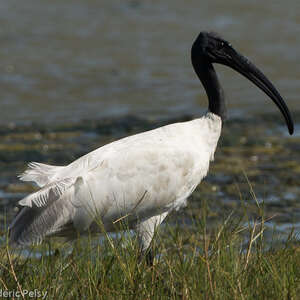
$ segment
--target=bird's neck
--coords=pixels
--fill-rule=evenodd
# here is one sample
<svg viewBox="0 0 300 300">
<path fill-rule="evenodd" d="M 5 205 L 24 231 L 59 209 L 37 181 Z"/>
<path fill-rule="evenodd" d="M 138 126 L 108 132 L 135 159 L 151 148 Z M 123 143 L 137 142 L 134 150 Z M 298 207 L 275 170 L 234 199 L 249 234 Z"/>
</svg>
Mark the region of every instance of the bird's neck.
<svg viewBox="0 0 300 300">
<path fill-rule="evenodd" d="M 205 89 L 208 97 L 209 105 L 209 111 L 217 115 L 224 121 L 226 120 L 227 113 L 225 99 L 223 90 L 219 82 L 218 77 L 212 63 L 208 62 L 205 60 L 199 60 L 198 58 L 196 62 L 192 57 L 192 62 L 194 69 Z"/>
</svg>

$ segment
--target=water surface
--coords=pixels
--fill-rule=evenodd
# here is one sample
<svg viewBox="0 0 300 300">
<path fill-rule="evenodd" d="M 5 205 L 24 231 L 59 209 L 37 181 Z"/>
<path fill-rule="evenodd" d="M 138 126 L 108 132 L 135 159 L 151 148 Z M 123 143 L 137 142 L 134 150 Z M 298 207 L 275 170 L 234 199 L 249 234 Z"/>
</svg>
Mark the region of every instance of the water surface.
<svg viewBox="0 0 300 300">
<path fill-rule="evenodd" d="M 206 96 L 193 71 L 190 62 L 190 46 L 200 30 L 212 30 L 220 33 L 244 54 L 257 63 L 279 89 L 292 110 L 299 109 L 300 77 L 299 59 L 300 55 L 300 1 L 292 0 L 283 2 L 275 1 L 199 1 L 159 0 L 150 2 L 134 0 L 120 1 L 92 1 L 66 0 L 43 1 L 33 0 L 23 1 L 11 0 L 0 2 L 0 87 L 1 123 L 59 122 L 101 118 L 105 116 L 119 116 L 128 114 L 157 117 L 190 114 L 201 114 L 207 107 Z M 228 100 L 231 115 L 247 115 L 276 110 L 268 98 L 249 82 L 233 72 L 222 67 L 218 67 Z"/>
</svg>

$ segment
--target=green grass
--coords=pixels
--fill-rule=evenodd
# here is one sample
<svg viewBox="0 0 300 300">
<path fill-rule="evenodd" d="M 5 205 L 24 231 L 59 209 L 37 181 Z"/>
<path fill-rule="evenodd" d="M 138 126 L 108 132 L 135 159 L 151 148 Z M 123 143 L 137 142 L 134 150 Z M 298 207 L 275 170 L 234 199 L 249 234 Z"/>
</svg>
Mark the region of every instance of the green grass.
<svg viewBox="0 0 300 300">
<path fill-rule="evenodd" d="M 21 256 L 14 253 L 7 246 L 1 249 L 0 280 L 1 290 L 32 290 L 47 291 L 47 299 L 238 299 L 299 299 L 300 291 L 300 248 L 295 241 L 293 232 L 280 248 L 264 243 L 264 221 L 261 214 L 260 221 L 249 221 L 248 226 L 243 226 L 247 217 L 236 222 L 233 212 L 215 228 L 209 230 L 206 223 L 206 206 L 203 202 L 202 214 L 188 226 L 165 226 L 157 232 L 153 245 L 156 256 L 154 267 L 148 267 L 144 259 L 140 260 L 136 241 L 133 235 L 121 233 L 119 237 L 113 239 L 108 236 L 99 244 L 98 239 L 82 238 L 75 243 L 71 254 L 66 254 L 71 245 L 57 246 L 56 242 L 33 248 L 43 254 L 39 259 Z M 53 255 L 47 255 L 52 248 Z"/>
<path fill-rule="evenodd" d="M 191 198 L 188 207 L 167 219 L 167 224 L 160 229 L 154 241 L 154 249 L 157 256 L 153 267 L 148 267 L 144 261 L 139 262 L 139 253 L 134 237 L 126 235 L 99 244 L 96 239 L 85 238 L 76 244 L 71 255 L 65 254 L 72 246 L 59 244 L 55 241 L 32 249 L 33 253 L 42 253 L 40 258 L 20 257 L 4 246 L 0 250 L 0 289 L 14 291 L 21 289 L 47 291 L 47 299 L 264 299 L 300 299 L 300 256 L 299 233 L 292 233 L 282 241 L 275 227 L 271 243 L 272 230 L 267 228 L 266 222 L 277 214 L 277 224 L 299 223 L 299 146 L 300 138 L 294 137 L 292 139 L 282 136 L 276 124 L 277 116 L 273 121 L 265 116 L 253 127 L 253 120 L 244 121 L 233 120 L 228 122 L 224 129 L 215 162 L 211 166 L 212 177 L 202 182 Z M 32 191 L 32 187 L 24 183 L 10 182 L 16 173 L 21 173 L 24 168 L 24 161 L 34 160 L 58 164 L 64 164 L 99 146 L 99 134 L 102 143 L 111 141 L 118 137 L 142 131 L 160 125 L 146 121 L 130 122 L 125 119 L 106 123 L 93 121 L 50 128 L 44 125 L 12 129 L 4 129 L 2 136 L 4 143 L 0 152 L 2 181 L 6 184 L 4 191 L 16 194 L 15 199 L 19 198 L 18 193 L 27 193 Z M 253 187 L 260 199 L 269 196 L 277 196 L 279 200 L 263 204 L 258 202 L 249 181 L 253 182 Z M 7 201 L 3 207 L 11 206 L 8 219 L 13 217 L 13 201 Z M 82 134 L 94 131 L 95 135 L 87 135 L 88 140 L 82 144 Z M 221 201 L 217 197 L 219 192 L 231 202 Z M 293 199 L 286 198 L 285 192 L 293 193 Z M 47 255 L 49 248 L 56 253 L 51 256 Z M 249 179 L 240 169 L 246 169 Z M 49 145 L 49 149 L 45 152 L 43 145 Z"/>
</svg>

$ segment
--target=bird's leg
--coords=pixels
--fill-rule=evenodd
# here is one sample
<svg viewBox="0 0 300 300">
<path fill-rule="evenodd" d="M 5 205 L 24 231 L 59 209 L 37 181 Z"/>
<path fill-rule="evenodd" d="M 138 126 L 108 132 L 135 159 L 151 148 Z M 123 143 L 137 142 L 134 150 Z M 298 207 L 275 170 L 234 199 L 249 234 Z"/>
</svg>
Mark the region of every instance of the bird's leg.
<svg viewBox="0 0 300 300">
<path fill-rule="evenodd" d="M 141 253 L 141 259 L 145 254 L 146 256 L 146 261 L 148 265 L 152 266 L 154 258 L 151 247 L 150 246 L 157 227 L 162 223 L 166 216 L 167 216 L 168 212 L 166 212 L 160 215 L 154 216 L 144 221 L 138 223 L 136 227 L 136 230 L 139 244 Z"/>
<path fill-rule="evenodd" d="M 148 266 L 153 266 L 154 262 L 154 258 L 153 251 L 151 248 L 152 247 L 150 247 L 147 252 L 146 255 L 146 262 Z"/>
</svg>

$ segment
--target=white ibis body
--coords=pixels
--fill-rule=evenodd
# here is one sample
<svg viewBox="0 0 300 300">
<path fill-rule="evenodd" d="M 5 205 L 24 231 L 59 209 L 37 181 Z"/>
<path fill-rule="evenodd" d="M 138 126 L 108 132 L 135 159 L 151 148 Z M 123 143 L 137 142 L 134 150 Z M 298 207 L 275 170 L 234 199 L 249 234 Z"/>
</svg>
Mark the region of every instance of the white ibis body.
<svg viewBox="0 0 300 300">
<path fill-rule="evenodd" d="M 156 228 L 172 210 L 185 206 L 188 198 L 207 173 L 215 152 L 226 112 L 225 99 L 212 63 L 217 63 L 229 66 L 249 79 L 272 99 L 284 116 L 290 133 L 293 134 L 293 123 L 288 108 L 275 88 L 265 76 L 247 59 L 236 51 L 229 43 L 213 33 L 201 32 L 193 44 L 191 54 L 193 66 L 208 95 L 209 109 L 205 115 L 192 121 L 172 124 L 153 130 L 124 138 L 96 149 L 66 166 L 53 166 L 37 163 L 30 163 L 28 169 L 19 177 L 24 181 L 32 181 L 38 184 L 41 188 L 18 202 L 23 207 L 10 226 L 10 244 L 18 246 L 41 242 L 46 236 L 58 235 L 72 239 L 78 232 L 82 234 L 101 230 L 112 231 L 119 219 L 126 219 L 130 228 L 136 229 L 141 246 L 141 250 L 145 251 L 149 246 Z M 103 226 L 98 226 L 99 219 Z"/>
</svg>

